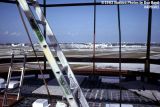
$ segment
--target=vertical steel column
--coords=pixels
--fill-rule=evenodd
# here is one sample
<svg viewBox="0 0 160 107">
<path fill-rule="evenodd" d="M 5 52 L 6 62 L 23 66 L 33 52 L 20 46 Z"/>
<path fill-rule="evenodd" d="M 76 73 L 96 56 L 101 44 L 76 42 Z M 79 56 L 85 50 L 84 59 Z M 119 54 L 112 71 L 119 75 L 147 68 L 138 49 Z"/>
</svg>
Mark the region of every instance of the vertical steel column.
<svg viewBox="0 0 160 107">
<path fill-rule="evenodd" d="M 43 3 L 44 7 L 43 8 L 45 18 L 46 16 L 46 0 L 43 0 Z M 44 54 L 44 72 L 46 72 L 46 59 Z M 44 24 L 44 37 L 46 40 L 46 26 Z"/>
<path fill-rule="evenodd" d="M 145 69 L 145 73 L 147 77 L 148 78 L 146 78 L 148 82 L 148 79 L 150 71 L 150 48 L 151 44 L 150 46 L 151 42 L 151 33 L 152 27 L 151 29 L 152 23 L 152 8 L 149 8 L 148 13 L 148 26 L 147 39 L 147 48 L 146 52 L 147 50 L 146 54 L 146 58 Z M 151 1 L 152 0 L 150 0 L 150 1 Z M 150 5 L 151 7 L 151 4 Z"/>
<path fill-rule="evenodd" d="M 94 0 L 94 25 L 93 38 L 93 72 L 92 73 L 94 77 L 95 74 L 95 50 L 96 36 L 96 7 L 95 3 L 96 5 L 96 0 Z"/>
<path fill-rule="evenodd" d="M 121 55 L 121 29 L 120 16 L 120 8 L 118 3 L 117 7 L 118 17 L 118 24 L 119 38 L 119 84 L 120 86 L 121 84 L 121 75 L 122 77 L 121 72 L 121 61 L 122 63 L 121 58 L 122 58 Z M 122 95 L 122 91 L 121 86 L 120 87 L 120 107 L 121 107 Z M 119 0 L 116 1 L 119 2 Z"/>
</svg>

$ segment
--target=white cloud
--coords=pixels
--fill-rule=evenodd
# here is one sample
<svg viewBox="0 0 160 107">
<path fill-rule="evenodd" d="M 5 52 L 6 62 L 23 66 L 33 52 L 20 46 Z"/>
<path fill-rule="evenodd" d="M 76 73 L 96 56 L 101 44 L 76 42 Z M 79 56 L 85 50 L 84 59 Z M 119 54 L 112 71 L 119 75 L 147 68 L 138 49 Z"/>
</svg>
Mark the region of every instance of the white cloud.
<svg viewBox="0 0 160 107">
<path fill-rule="evenodd" d="M 70 36 L 74 37 L 72 36 L 77 36 L 78 34 L 78 32 L 67 32 L 66 35 Z"/>
<path fill-rule="evenodd" d="M 8 36 L 20 36 L 21 34 L 21 32 L 12 32 L 7 31 L 3 32 L 3 35 Z"/>
<path fill-rule="evenodd" d="M 21 33 L 19 32 L 13 32 L 9 34 L 12 36 L 20 36 Z"/>
</svg>

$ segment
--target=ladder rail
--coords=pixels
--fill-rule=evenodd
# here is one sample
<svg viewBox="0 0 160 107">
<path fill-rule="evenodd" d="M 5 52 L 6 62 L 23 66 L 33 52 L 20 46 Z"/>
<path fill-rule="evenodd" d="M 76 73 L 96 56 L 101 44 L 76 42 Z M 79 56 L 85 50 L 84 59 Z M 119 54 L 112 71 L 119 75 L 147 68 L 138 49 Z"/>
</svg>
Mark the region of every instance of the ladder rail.
<svg viewBox="0 0 160 107">
<path fill-rule="evenodd" d="M 35 34 L 39 41 L 41 47 L 48 61 L 55 76 L 62 89 L 64 94 L 65 94 L 65 96 L 69 103 L 71 107 L 78 107 L 78 106 L 70 90 L 67 82 L 58 66 L 55 59 L 52 54 L 50 49 L 47 43 L 46 42 L 45 38 L 43 37 L 42 32 L 38 24 L 34 18 L 33 16 L 34 16 L 31 12 L 31 11 L 26 1 L 27 0 L 18 0 L 19 4 L 20 4 L 22 9 L 23 9 L 26 16 Z"/>
<path fill-rule="evenodd" d="M 19 86 L 17 98 L 17 100 L 19 100 L 21 92 L 21 90 L 23 83 L 25 71 L 26 59 L 26 54 L 24 55 L 23 68 L 22 67 L 21 71 L 22 69 L 21 74 Z"/>
<path fill-rule="evenodd" d="M 62 50 L 59 45 L 54 33 L 53 32 L 47 20 L 43 14 L 43 13 L 37 1 L 35 0 L 33 1 L 35 1 L 34 6 L 35 10 L 40 21 L 46 22 L 45 23 L 45 25 L 44 25 L 46 28 L 46 36 L 48 36 L 51 43 L 52 43 L 57 54 L 56 54 L 58 57 L 63 67 L 66 67 L 66 65 L 68 69 L 67 72 L 68 70 L 67 74 L 70 81 L 70 84 L 73 84 L 74 87 L 73 88 L 78 91 L 79 91 L 80 95 L 81 95 L 80 97 L 80 101 L 83 107 L 89 107 L 89 106 L 81 89 L 73 73 L 65 56 L 62 51 Z"/>
<path fill-rule="evenodd" d="M 8 75 L 7 78 L 6 86 L 7 88 L 6 89 L 8 90 L 8 87 L 10 80 L 12 72 L 13 65 L 14 55 L 12 52 L 11 62 L 11 66 L 10 64 Z"/>
<path fill-rule="evenodd" d="M 3 100 L 2 105 L 2 107 L 7 106 L 8 106 L 8 100 L 7 102 L 8 96 L 8 87 L 9 85 L 12 72 L 13 63 L 14 55 L 12 52 L 11 57 L 12 55 L 11 59 L 11 63 L 9 68 L 8 77 L 7 75 L 7 80 L 4 92 Z"/>
</svg>

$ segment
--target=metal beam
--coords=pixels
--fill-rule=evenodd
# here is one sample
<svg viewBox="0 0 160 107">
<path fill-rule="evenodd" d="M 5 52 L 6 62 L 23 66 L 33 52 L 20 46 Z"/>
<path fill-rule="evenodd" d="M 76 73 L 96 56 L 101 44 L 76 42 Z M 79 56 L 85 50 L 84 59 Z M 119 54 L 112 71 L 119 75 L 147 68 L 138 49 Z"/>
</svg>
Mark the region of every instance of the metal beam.
<svg viewBox="0 0 160 107">
<path fill-rule="evenodd" d="M 151 41 L 151 37 L 152 23 L 152 8 L 149 8 L 148 13 L 148 26 L 147 39 L 147 51 L 146 49 L 147 53 L 146 51 L 146 57 L 145 70 L 147 77 L 150 71 L 150 51 Z M 150 5 L 151 5 L 151 4 L 150 3 Z"/>
<path fill-rule="evenodd" d="M 67 57 L 67 60 L 70 62 L 93 62 L 93 58 L 89 57 Z M 145 60 L 146 60 L 145 58 L 141 59 L 137 58 L 121 58 L 121 62 L 124 63 L 134 63 L 145 64 Z M 119 63 L 119 58 L 97 58 L 96 56 L 95 61 L 97 63 Z M 11 58 L 7 58 L 9 57 L 5 58 L 0 58 L 0 64 L 10 63 Z M 27 56 L 27 61 L 25 62 L 37 62 L 37 61 L 36 57 L 32 56 L 31 58 L 31 56 Z M 160 59 L 153 59 L 150 61 L 151 62 L 149 63 L 156 64 L 160 65 Z M 42 56 L 40 57 L 39 55 L 38 60 L 40 61 L 44 61 L 44 57 Z M 19 63 L 22 61 L 15 61 L 15 63 Z M 16 59 L 21 59 L 21 57 L 20 57 Z M 58 58 L 55 59 L 58 61 Z"/>
<path fill-rule="evenodd" d="M 118 5 L 116 3 L 110 4 L 104 4 L 101 2 L 95 2 L 97 3 L 91 2 L 86 2 L 84 3 L 71 3 L 57 4 L 46 4 L 46 7 L 62 7 L 75 6 L 90 6 L 99 5 L 103 6 L 112 5 Z M 118 4 L 121 5 L 136 5 L 134 4 L 127 3 L 125 4 Z M 140 4 L 140 1 L 134 1 L 136 2 Z M 43 6 L 44 6 L 44 5 L 43 4 Z"/>
<path fill-rule="evenodd" d="M 121 40 L 122 42 L 121 38 L 122 40 L 121 33 L 121 22 L 120 18 L 121 20 L 120 13 L 120 7 L 121 6 L 117 5 L 117 9 L 118 21 L 118 25 L 119 39 L 119 84 L 121 87 L 121 79 L 122 75 L 121 66 L 121 57 L 122 59 L 121 46 L 122 43 Z M 122 88 L 120 87 L 119 86 L 120 90 L 120 107 L 121 107 L 122 95 Z M 119 2 L 119 0 L 116 1 Z"/>
<path fill-rule="evenodd" d="M 95 54 L 96 48 L 95 50 L 96 38 L 96 5 L 94 5 L 93 16 L 94 14 L 93 21 L 93 58 L 92 56 L 93 60 L 93 69 L 92 73 L 93 73 L 92 75 L 94 76 L 94 73 L 96 71 L 95 64 L 95 56 L 96 58 Z M 94 3 L 96 3 L 96 0 L 94 0 Z"/>
<path fill-rule="evenodd" d="M 91 2 L 85 2 L 83 3 L 70 3 L 56 4 L 40 4 L 41 7 L 64 7 L 77 6 L 90 6 L 99 5 L 103 6 L 112 5 L 118 5 L 114 3 L 112 4 L 104 4 L 101 2 L 95 2 L 97 3 Z M 11 0 L 13 1 L 9 0 L 1 0 L 0 2 L 7 3 L 15 4 L 18 2 Z M 127 4 L 118 4 L 121 5 L 137 5 L 135 4 L 125 3 Z M 140 4 L 140 1 L 136 1 L 134 2 L 139 2 Z M 29 3 L 29 5 L 33 5 L 31 4 Z"/>
<path fill-rule="evenodd" d="M 46 69 L 46 60 L 47 62 L 45 55 L 44 56 L 44 72 Z M 45 6 L 43 7 L 44 17 L 46 17 L 46 12 L 47 14 L 46 7 Z M 46 26 L 42 27 L 44 28 L 44 37 L 46 40 Z M 43 5 L 46 5 L 46 0 L 43 0 Z"/>
<path fill-rule="evenodd" d="M 113 70 L 101 69 L 97 69 L 97 72 L 96 70 L 95 75 L 102 76 L 119 76 L 118 70 Z M 122 70 L 122 76 L 141 76 L 145 75 L 145 72 L 140 71 L 136 71 Z M 74 73 L 74 74 L 79 75 L 87 75 L 87 76 L 91 74 L 92 74 L 92 69 L 76 69 L 72 68 L 72 69 Z M 25 75 L 41 74 L 39 70 L 40 69 L 36 69 L 32 70 L 26 70 Z M 149 76 L 152 77 L 159 79 L 160 78 L 160 74 L 155 73 L 151 72 Z M 44 73 L 45 74 L 52 74 L 52 73 L 51 69 L 48 69 L 44 72 L 44 70 L 42 70 Z M 3 77 L 7 77 L 8 72 L 0 72 L 0 75 Z M 20 72 L 15 72 L 14 71 L 13 76 L 19 75 Z"/>
</svg>

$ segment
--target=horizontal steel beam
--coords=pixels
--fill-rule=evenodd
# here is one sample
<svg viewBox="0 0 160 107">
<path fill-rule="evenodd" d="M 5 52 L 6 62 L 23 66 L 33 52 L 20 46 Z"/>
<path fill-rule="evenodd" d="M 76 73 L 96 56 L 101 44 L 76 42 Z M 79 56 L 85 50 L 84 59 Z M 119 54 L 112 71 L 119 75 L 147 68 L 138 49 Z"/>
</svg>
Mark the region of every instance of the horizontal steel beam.
<svg viewBox="0 0 160 107">
<path fill-rule="evenodd" d="M 96 2 L 98 3 L 72 3 L 58 4 L 51 4 L 41 5 L 44 7 L 63 7 L 76 6 L 87 6 L 100 5 L 104 5 L 100 2 Z"/>
<path fill-rule="evenodd" d="M 95 74 L 95 75 L 100 76 L 119 76 L 119 70 L 114 70 L 100 69 L 96 69 Z M 146 74 L 145 72 L 141 71 L 136 71 L 122 70 L 122 76 L 127 77 L 127 76 L 132 77 L 141 76 L 145 76 Z M 72 69 L 74 73 L 74 74 L 79 75 L 87 75 L 87 76 L 91 74 L 92 74 L 92 69 L 73 69 L 72 67 Z M 36 69 L 38 70 L 26 70 L 25 75 L 28 75 L 41 74 L 40 71 L 41 70 Z M 149 74 L 150 79 L 152 77 L 154 77 L 156 80 L 156 78 L 160 78 L 160 74 L 155 73 L 151 72 Z M 48 69 L 46 70 L 42 70 L 44 74 L 49 74 L 53 75 L 52 71 L 50 70 L 52 69 Z M 8 72 L 0 72 L 0 75 L 4 77 L 7 77 Z M 20 74 L 20 72 L 15 72 L 11 75 L 16 76 Z"/>
<path fill-rule="evenodd" d="M 117 5 L 117 3 L 110 3 L 112 4 L 105 3 L 105 4 L 102 2 L 95 2 L 97 3 L 91 2 L 87 2 L 83 3 L 67 3 L 59 4 L 55 4 L 51 3 L 53 4 L 49 4 L 43 5 L 45 4 L 40 4 L 41 7 L 64 7 L 77 6 L 87 6 L 100 5 L 104 5 L 102 6 L 109 5 Z M 16 4 L 17 2 L 13 0 L 1 0 L 0 2 L 7 3 Z M 136 4 L 127 3 L 123 4 L 122 2 L 122 4 L 120 3 L 119 5 L 134 5 Z M 139 3 L 141 1 L 134 1 Z"/>
<path fill-rule="evenodd" d="M 67 57 L 67 60 L 70 62 L 93 62 L 93 59 L 92 57 Z M 95 58 L 94 61 L 97 63 L 119 63 L 119 58 Z M 123 63 L 139 63 L 144 64 L 146 60 L 144 57 L 144 59 L 134 58 L 122 58 L 121 61 Z M 0 58 L 0 64 L 9 63 L 10 63 L 11 59 L 12 58 Z M 160 59 L 151 59 L 149 60 L 150 64 L 156 64 L 160 65 Z M 27 57 L 27 62 L 35 62 L 37 61 L 36 57 Z M 44 57 L 38 57 L 39 62 L 40 61 L 44 61 Z M 21 60 L 16 60 L 15 63 L 23 62 Z M 16 58 L 18 59 L 22 59 L 24 57 L 18 57 L 20 58 Z M 57 60 L 58 62 L 58 58 L 56 58 Z"/>
</svg>

